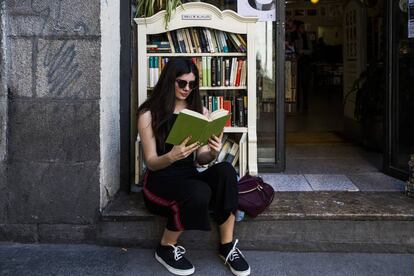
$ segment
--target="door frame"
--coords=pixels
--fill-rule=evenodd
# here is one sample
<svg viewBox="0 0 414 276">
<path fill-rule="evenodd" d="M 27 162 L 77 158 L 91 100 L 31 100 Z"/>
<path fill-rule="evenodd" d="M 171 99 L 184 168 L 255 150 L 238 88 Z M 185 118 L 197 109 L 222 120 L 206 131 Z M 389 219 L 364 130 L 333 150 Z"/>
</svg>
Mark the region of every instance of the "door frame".
<svg viewBox="0 0 414 276">
<path fill-rule="evenodd" d="M 259 163 L 259 171 L 264 172 L 282 172 L 286 169 L 285 140 L 285 94 L 284 90 L 285 86 L 285 68 L 284 70 L 285 62 L 285 1 L 276 1 L 276 20 L 274 23 L 274 29 L 276 33 L 276 41 L 274 45 L 276 53 L 275 87 L 275 123 L 274 127 L 275 131 L 275 162 L 264 163 Z"/>
<path fill-rule="evenodd" d="M 397 126 L 398 118 L 397 113 L 393 111 L 397 108 L 396 102 L 399 89 L 398 74 L 398 49 L 396 31 L 397 33 L 397 22 L 398 18 L 396 13 L 395 4 L 393 4 L 393 0 L 386 0 L 386 42 L 387 40 L 386 49 L 386 87 L 385 120 L 384 124 L 385 128 L 385 132 L 383 160 L 383 169 L 385 173 L 400 179 L 407 179 L 409 173 L 392 165 L 392 151 L 393 135 Z"/>
<path fill-rule="evenodd" d="M 133 174 L 131 170 L 131 146 L 130 142 L 131 138 L 131 101 L 130 97 L 131 91 L 131 0 L 120 2 L 120 26 L 119 24 L 120 32 L 120 83 L 120 127 L 120 190 L 126 191 L 130 191 L 131 179 Z"/>
</svg>

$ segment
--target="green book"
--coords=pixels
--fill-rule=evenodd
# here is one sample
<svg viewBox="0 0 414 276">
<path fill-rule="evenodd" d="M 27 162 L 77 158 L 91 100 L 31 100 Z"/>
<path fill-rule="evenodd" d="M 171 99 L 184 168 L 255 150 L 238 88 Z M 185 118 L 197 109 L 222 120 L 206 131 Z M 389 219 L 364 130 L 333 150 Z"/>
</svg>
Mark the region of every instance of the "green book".
<svg viewBox="0 0 414 276">
<path fill-rule="evenodd" d="M 223 109 L 217 110 L 211 113 L 208 117 L 204 115 L 194 111 L 188 109 L 184 109 L 179 113 L 175 122 L 166 140 L 166 143 L 177 145 L 182 143 L 187 137 L 192 136 L 191 140 L 186 144 L 188 145 L 194 143 L 198 141 L 202 145 L 208 144 L 208 139 L 213 135 L 219 136 L 223 130 L 227 120 L 229 119 L 230 115 L 228 111 Z"/>
</svg>

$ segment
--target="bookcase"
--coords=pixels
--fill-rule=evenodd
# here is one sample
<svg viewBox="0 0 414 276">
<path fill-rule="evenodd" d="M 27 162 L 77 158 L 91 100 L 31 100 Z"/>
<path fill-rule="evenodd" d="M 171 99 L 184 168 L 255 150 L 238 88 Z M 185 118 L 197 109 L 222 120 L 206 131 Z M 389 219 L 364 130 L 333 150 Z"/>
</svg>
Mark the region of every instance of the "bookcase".
<svg viewBox="0 0 414 276">
<path fill-rule="evenodd" d="M 156 82 L 162 67 L 169 57 L 191 57 L 199 68 L 201 81 L 199 89 L 205 106 L 211 110 L 213 106 L 226 108 L 226 100 L 234 102 L 230 108 L 243 105 L 243 114 L 241 107 L 236 110 L 241 114 L 237 120 L 233 118 L 232 123 L 224 129 L 225 136 L 236 140 L 239 144 L 239 173 L 241 177 L 248 171 L 251 175 L 256 175 L 258 171 L 257 164 L 256 106 L 256 62 L 254 36 L 256 17 L 243 17 L 230 10 L 222 11 L 211 4 L 200 2 L 188 2 L 177 8 L 172 15 L 167 27 L 164 20 L 165 10 L 147 18 L 134 18 L 137 26 L 138 90 L 138 106 L 145 101 Z M 221 68 L 221 72 L 225 70 L 227 61 L 232 64 L 237 63 L 234 67 L 240 74 L 237 81 L 237 73 L 233 76 L 234 82 L 228 82 L 224 73 L 219 74 L 224 77 L 218 81 L 217 77 L 208 74 Z M 136 163 L 142 162 L 138 153 Z M 136 153 L 140 152 L 139 145 L 136 145 Z M 237 115 L 234 108 L 231 112 L 233 116 Z M 228 45 L 227 49 L 223 49 L 223 45 Z M 178 45 L 176 40 L 182 41 Z M 136 181 L 140 176 L 136 174 Z M 229 39 L 227 44 L 225 38 Z M 137 174 L 139 170 L 136 165 Z"/>
</svg>

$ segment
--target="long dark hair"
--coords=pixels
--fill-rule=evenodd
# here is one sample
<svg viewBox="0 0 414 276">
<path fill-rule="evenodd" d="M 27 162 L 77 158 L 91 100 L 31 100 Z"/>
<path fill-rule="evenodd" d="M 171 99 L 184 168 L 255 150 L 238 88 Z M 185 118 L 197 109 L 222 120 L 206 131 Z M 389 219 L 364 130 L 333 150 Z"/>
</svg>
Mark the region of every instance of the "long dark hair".
<svg viewBox="0 0 414 276">
<path fill-rule="evenodd" d="M 151 125 L 157 142 L 157 146 L 163 149 L 165 140 L 167 136 L 169 118 L 174 111 L 176 98 L 175 95 L 175 84 L 177 77 L 186 74 L 193 73 L 195 76 L 196 87 L 192 91 L 186 99 L 187 104 L 187 108 L 198 112 L 202 113 L 202 108 L 201 99 L 198 87 L 199 81 L 199 73 L 197 67 L 190 58 L 173 58 L 168 61 L 161 73 L 158 81 L 153 90 L 151 95 L 138 109 L 138 117 L 142 114 L 147 111 L 151 112 L 152 121 Z"/>
</svg>

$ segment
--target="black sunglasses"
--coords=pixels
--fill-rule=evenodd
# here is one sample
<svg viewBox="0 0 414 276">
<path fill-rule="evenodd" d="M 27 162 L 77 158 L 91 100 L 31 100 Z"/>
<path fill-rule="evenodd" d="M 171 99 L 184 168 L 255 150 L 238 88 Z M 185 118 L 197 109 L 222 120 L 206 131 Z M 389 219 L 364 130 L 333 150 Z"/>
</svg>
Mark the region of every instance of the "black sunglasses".
<svg viewBox="0 0 414 276">
<path fill-rule="evenodd" d="M 190 89 L 194 89 L 197 86 L 196 81 L 189 81 L 189 82 L 185 80 L 180 79 L 176 79 L 176 81 L 178 85 L 179 88 L 184 89 L 187 85 L 187 83 Z"/>
</svg>

